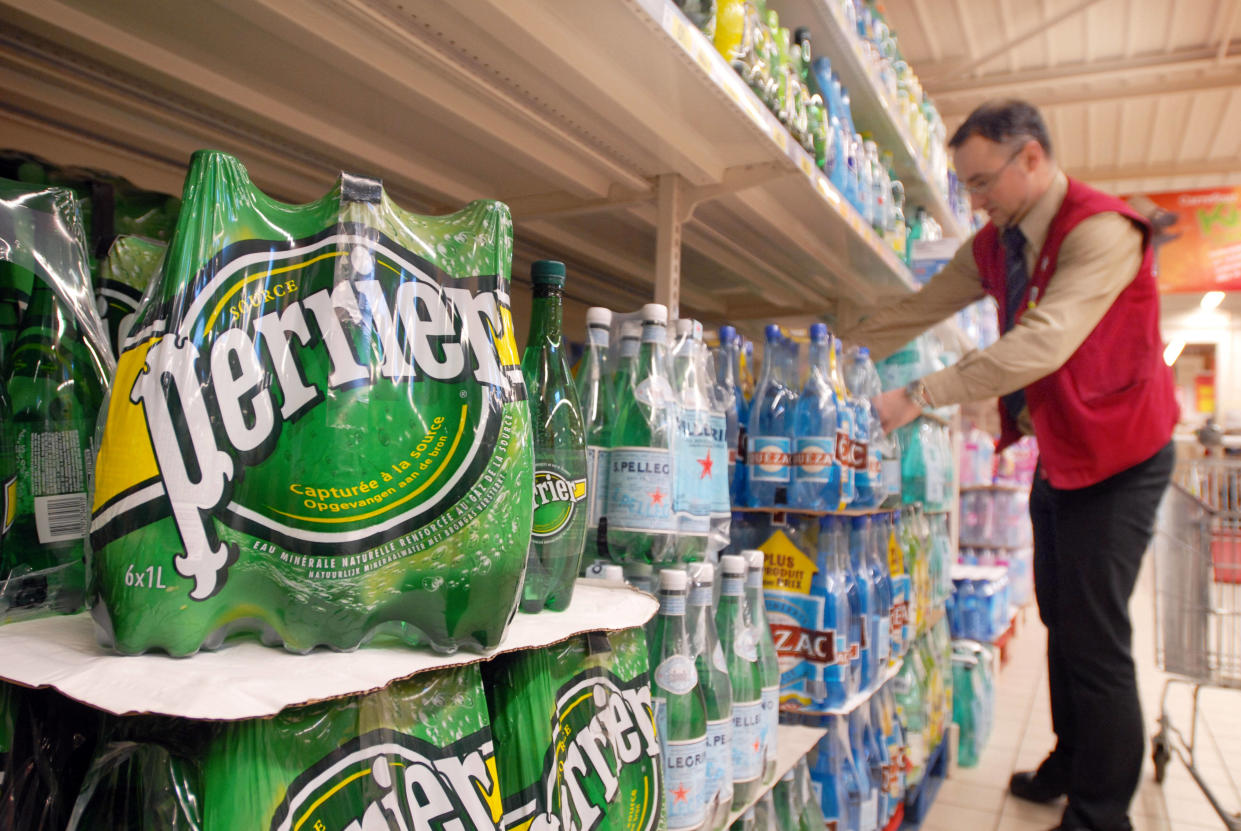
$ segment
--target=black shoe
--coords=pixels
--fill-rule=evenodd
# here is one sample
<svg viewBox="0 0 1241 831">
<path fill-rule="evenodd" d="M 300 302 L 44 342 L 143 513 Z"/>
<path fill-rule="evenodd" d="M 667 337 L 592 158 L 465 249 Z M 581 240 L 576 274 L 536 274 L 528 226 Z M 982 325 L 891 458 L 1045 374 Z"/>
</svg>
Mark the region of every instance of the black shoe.
<svg viewBox="0 0 1241 831">
<path fill-rule="evenodd" d="M 1038 778 L 1035 772 L 1027 771 L 1012 774 L 1009 785 L 1009 792 L 1018 798 L 1031 802 L 1043 804 L 1051 803 L 1064 795 L 1065 790 L 1048 784 Z"/>
</svg>

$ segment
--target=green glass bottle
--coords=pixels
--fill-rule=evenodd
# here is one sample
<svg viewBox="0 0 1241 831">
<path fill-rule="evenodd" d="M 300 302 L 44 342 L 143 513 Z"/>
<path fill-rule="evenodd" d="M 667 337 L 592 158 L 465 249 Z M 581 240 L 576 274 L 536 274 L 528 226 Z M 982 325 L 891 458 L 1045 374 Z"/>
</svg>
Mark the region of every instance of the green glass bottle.
<svg viewBox="0 0 1241 831">
<path fill-rule="evenodd" d="M 15 425 L 13 419 L 12 403 L 7 391 L 7 385 L 0 375 L 0 584 L 4 583 L 16 565 L 19 549 L 10 542 L 9 535 L 16 516 L 18 503 L 15 447 Z M 0 610 L 11 601 L 0 598 Z"/>
<path fill-rule="evenodd" d="M 762 738 L 764 758 L 764 780 L 770 782 L 774 777 L 777 761 L 777 740 L 779 717 L 780 673 L 774 642 L 767 619 L 763 585 L 764 553 L 759 550 L 750 550 L 742 553 L 747 558 L 748 572 L 746 587 L 748 621 L 753 630 L 761 673 L 761 694 L 763 714 Z"/>
<path fill-rule="evenodd" d="M 667 828 L 671 831 L 700 828 L 706 818 L 707 712 L 704 692 L 699 682 L 686 624 L 686 602 L 688 579 L 686 572 L 678 569 L 666 569 L 660 572 L 660 609 L 650 647 L 651 685 L 657 735 L 662 749 L 664 766 L 664 789 L 667 805 Z"/>
<path fill-rule="evenodd" d="M 647 304 L 643 309 L 642 340 L 632 385 L 624 387 L 617 402 L 618 416 L 613 427 L 606 512 L 608 548 L 613 558 L 622 561 L 664 562 L 674 558 L 677 524 L 672 504 L 673 485 L 671 448 L 674 395 L 667 376 L 666 342 L 667 308 L 659 304 Z"/>
<path fill-rule="evenodd" d="M 28 305 L 35 277 L 33 273 L 15 263 L 0 260 L 0 371 L 6 378 L 9 368 L 8 364 L 19 331 L 24 310 Z"/>
<path fill-rule="evenodd" d="M 607 493 L 608 456 L 610 448 L 614 406 L 611 387 L 604 376 L 604 361 L 608 348 L 612 313 L 606 308 L 592 307 L 587 310 L 587 341 L 575 381 L 586 436 L 587 490 L 586 531 L 582 556 L 582 569 L 599 559 L 609 560 L 607 545 L 605 512 Z"/>
<path fill-rule="evenodd" d="M 773 790 L 773 798 L 778 828 L 793 831 L 801 831 L 800 826 L 802 807 L 799 797 L 795 768 L 790 768 L 776 784 Z"/>
<path fill-rule="evenodd" d="M 87 483 L 93 461 L 93 440 L 96 421 L 104 396 L 104 369 L 83 338 L 75 317 L 46 282 L 37 278 L 14 348 L 8 388 L 12 403 L 17 479 L 17 511 L 5 546 L 14 571 L 56 569 L 55 575 L 48 574 L 48 597 L 54 593 L 53 583 L 57 585 L 64 608 L 75 608 L 81 603 L 84 586 L 84 539 L 88 526 Z M 44 598 L 30 598 L 31 602 L 42 602 Z"/>
<path fill-rule="evenodd" d="M 737 555 L 725 555 L 720 558 L 721 590 L 716 612 L 716 624 L 731 683 L 733 714 L 733 756 L 734 810 L 751 802 L 761 789 L 763 762 L 761 735 L 762 723 L 762 680 L 753 631 L 748 622 L 744 586 L 747 569 L 746 559 Z"/>
<path fill-rule="evenodd" d="M 627 320 L 622 323 L 619 349 L 615 364 L 609 377 L 613 407 L 613 425 L 619 414 L 619 405 L 626 389 L 632 386 L 633 379 L 636 374 L 642 327 L 637 321 Z"/>
<path fill-rule="evenodd" d="M 588 501 L 586 443 L 581 410 L 562 346 L 562 297 L 565 278 L 564 263 L 543 259 L 534 263 L 530 271 L 535 294 L 529 332 L 521 366 L 529 393 L 529 405 L 534 438 L 534 518 L 521 605 L 522 612 L 534 613 L 546 608 L 560 612 L 569 606 L 582 554 Z"/>
<path fill-rule="evenodd" d="M 707 710 L 707 828 L 718 828 L 724 823 L 730 810 L 733 796 L 732 773 L 732 695 L 727 663 L 719 643 L 713 612 L 714 568 L 710 562 L 690 563 L 687 568 L 690 581 L 690 591 L 686 617 L 692 655 L 696 666 L 699 684 L 704 691 Z"/>
<path fill-rule="evenodd" d="M 800 802 L 802 807 L 799 827 L 801 831 L 820 831 L 826 827 L 827 823 L 821 807 L 820 801 L 816 796 L 811 776 L 810 767 L 807 756 L 802 756 L 795 767 Z"/>
</svg>

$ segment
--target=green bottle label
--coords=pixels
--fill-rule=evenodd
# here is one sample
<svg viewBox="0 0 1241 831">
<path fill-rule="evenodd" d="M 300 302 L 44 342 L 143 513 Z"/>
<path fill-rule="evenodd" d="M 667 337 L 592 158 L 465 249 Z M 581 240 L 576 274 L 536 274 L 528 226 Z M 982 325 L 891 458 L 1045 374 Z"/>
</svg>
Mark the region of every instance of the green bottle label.
<svg viewBox="0 0 1241 831">
<path fill-rule="evenodd" d="M 567 471 L 557 465 L 537 464 L 534 476 L 534 513 L 532 535 L 536 543 L 549 542 L 558 538 L 570 527 L 576 515 L 582 512 L 581 504 L 587 499 L 587 478 L 573 479 Z"/>
<path fill-rule="evenodd" d="M 504 827 L 512 831 L 653 831 L 663 828 L 663 789 L 659 761 L 660 747 L 655 728 L 643 633 L 640 628 L 618 632 L 581 635 L 547 648 L 500 656 L 483 665 L 497 752 L 497 765 L 504 794 Z"/>
<path fill-rule="evenodd" d="M 489 730 L 482 730 L 444 748 L 390 729 L 374 730 L 341 746 L 310 767 L 292 783 L 269 826 L 272 831 L 303 831 L 307 829 L 402 828 L 409 817 L 424 827 L 454 818 L 462 828 L 497 829 L 487 797 L 499 792 L 495 779 L 494 752 Z"/>
</svg>

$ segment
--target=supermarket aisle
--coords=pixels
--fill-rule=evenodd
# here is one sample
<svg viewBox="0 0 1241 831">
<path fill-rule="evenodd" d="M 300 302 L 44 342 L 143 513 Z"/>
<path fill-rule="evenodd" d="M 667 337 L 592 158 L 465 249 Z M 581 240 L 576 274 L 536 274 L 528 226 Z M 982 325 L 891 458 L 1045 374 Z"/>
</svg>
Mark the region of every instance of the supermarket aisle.
<svg viewBox="0 0 1241 831">
<path fill-rule="evenodd" d="M 1010 648 L 1010 660 L 999 676 L 996 721 L 990 741 L 978 767 L 958 770 L 944 784 L 922 828 L 932 831 L 1047 831 L 1058 823 L 1064 804 L 1036 805 L 1009 797 L 1006 788 L 1011 772 L 1030 769 L 1038 764 L 1053 744 L 1045 676 L 1045 632 L 1032 605 L 1025 611 L 1024 622 Z M 1145 770 L 1130 812 L 1136 831 L 1198 831 L 1225 827 L 1182 763 L 1174 757 L 1162 786 L 1154 782 L 1149 752 L 1149 736 L 1154 732 L 1165 675 L 1157 670 L 1154 657 L 1153 572 L 1148 555 L 1130 606 L 1135 628 L 1134 647 L 1146 721 L 1150 726 Z M 1241 691 L 1209 690 L 1202 692 L 1202 706 L 1217 747 L 1199 738 L 1199 765 L 1218 797 L 1231 810 L 1241 810 L 1241 802 L 1229 778 L 1241 780 Z M 1187 688 L 1175 688 L 1170 707 L 1174 725 L 1188 731 L 1190 697 Z"/>
</svg>

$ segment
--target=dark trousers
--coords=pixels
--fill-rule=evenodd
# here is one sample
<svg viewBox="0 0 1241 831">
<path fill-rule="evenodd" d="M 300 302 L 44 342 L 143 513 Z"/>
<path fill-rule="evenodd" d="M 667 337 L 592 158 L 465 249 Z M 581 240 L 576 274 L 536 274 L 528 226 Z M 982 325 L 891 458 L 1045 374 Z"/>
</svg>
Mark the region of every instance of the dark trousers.
<svg viewBox="0 0 1241 831">
<path fill-rule="evenodd" d="M 1064 825 L 1106 831 L 1128 828 L 1128 808 L 1139 781 L 1143 758 L 1144 728 L 1131 649 L 1131 627 L 1128 606 L 1145 550 L 1152 536 L 1157 508 L 1171 476 L 1175 453 L 1171 443 L 1149 459 L 1093 486 L 1070 490 L 1055 489 L 1039 474 L 1031 490 L 1030 508 L 1034 537 L 1034 580 L 1040 616 L 1048 631 L 1048 669 L 1052 720 L 1057 746 L 1039 769 L 1038 777 L 1069 794 Z"/>
</svg>

